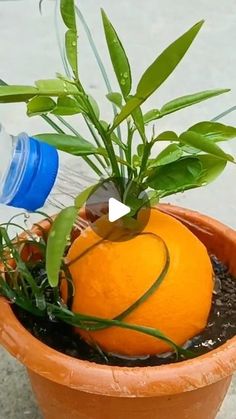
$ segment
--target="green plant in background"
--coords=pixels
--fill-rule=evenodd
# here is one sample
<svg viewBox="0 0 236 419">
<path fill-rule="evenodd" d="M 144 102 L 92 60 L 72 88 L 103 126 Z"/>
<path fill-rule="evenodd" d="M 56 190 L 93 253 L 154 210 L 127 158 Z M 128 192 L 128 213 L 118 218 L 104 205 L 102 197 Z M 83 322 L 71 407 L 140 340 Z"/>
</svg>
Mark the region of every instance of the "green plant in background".
<svg viewBox="0 0 236 419">
<path fill-rule="evenodd" d="M 228 162 L 234 162 L 234 158 L 220 148 L 219 143 L 236 137 L 236 128 L 210 121 L 199 122 L 180 134 L 171 131 L 160 132 L 154 123 L 167 115 L 227 92 L 229 89 L 208 90 L 176 98 L 157 109 L 152 109 L 144 113 L 142 106 L 148 99 L 168 78 L 182 59 L 203 25 L 203 21 L 199 22 L 191 28 L 164 50 L 146 70 L 137 85 L 133 87 L 131 67 L 124 48 L 113 26 L 102 9 L 102 20 L 109 53 L 120 91 L 113 91 L 104 66 L 89 29 L 80 11 L 72 0 L 60 0 L 60 10 L 65 28 L 65 50 L 61 49 L 66 75 L 57 74 L 55 79 L 36 81 L 34 86 L 0 85 L 0 103 L 26 102 L 28 116 L 40 116 L 53 128 L 54 132 L 36 134 L 34 137 L 55 147 L 60 150 L 83 158 L 99 178 L 97 184 L 92 186 L 76 197 L 74 206 L 63 209 L 53 223 L 47 242 L 42 238 L 40 240 L 30 237 L 26 240 L 40 247 L 45 257 L 48 278 L 41 284 L 35 284 L 29 267 L 22 259 L 19 247 L 24 244 L 22 240 L 11 243 L 6 228 L 1 227 L 1 256 L 10 282 L 1 279 L 0 292 L 26 310 L 40 316 L 50 312 L 59 319 L 87 330 L 93 330 L 114 325 L 140 331 L 165 340 L 180 354 L 189 355 L 186 351 L 176 345 L 159 331 L 149 328 L 127 324 L 120 319 L 107 320 L 73 313 L 59 302 L 58 292 L 59 272 L 66 269 L 63 257 L 68 243 L 68 237 L 77 217 L 78 211 L 92 193 L 105 179 L 113 179 L 124 203 L 132 202 L 133 215 L 146 204 L 142 194 L 146 190 L 152 203 L 157 203 L 161 198 L 183 191 L 204 186 L 215 179 L 224 169 Z M 111 102 L 115 118 L 111 121 L 102 120 L 100 106 L 86 90 L 80 77 L 80 62 L 77 17 L 86 32 L 108 90 L 107 99 Z M 64 117 L 76 115 L 84 120 L 88 128 L 89 138 L 84 138 Z M 156 156 L 153 151 L 154 145 L 169 143 Z M 17 269 L 8 266 L 9 250 L 15 262 Z M 49 301 L 44 295 L 47 289 L 53 290 Z M 138 146 L 134 146 L 134 138 L 139 138 Z M 150 123 L 153 128 L 150 136 L 148 127 Z M 136 188 L 132 187 L 134 181 Z"/>
</svg>

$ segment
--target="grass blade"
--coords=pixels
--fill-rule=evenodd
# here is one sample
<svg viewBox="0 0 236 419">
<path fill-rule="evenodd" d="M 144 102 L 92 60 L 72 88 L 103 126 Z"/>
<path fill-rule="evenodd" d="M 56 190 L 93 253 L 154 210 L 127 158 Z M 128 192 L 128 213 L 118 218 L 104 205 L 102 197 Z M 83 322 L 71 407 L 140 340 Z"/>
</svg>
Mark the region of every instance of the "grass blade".
<svg viewBox="0 0 236 419">
<path fill-rule="evenodd" d="M 46 269 L 49 283 L 52 287 L 56 287 L 58 285 L 59 277 L 59 272 L 61 267 L 62 259 L 70 232 L 75 221 L 77 216 L 78 212 L 76 207 L 72 206 L 73 207 L 68 207 L 62 210 L 56 218 L 50 230 L 48 238 L 46 254 Z"/>
</svg>

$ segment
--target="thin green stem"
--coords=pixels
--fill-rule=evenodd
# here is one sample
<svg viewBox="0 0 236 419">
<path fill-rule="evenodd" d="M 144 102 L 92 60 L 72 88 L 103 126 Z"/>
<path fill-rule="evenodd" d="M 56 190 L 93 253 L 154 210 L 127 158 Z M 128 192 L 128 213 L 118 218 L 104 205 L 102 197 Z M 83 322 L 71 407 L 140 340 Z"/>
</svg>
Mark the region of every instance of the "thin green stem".
<svg viewBox="0 0 236 419">
<path fill-rule="evenodd" d="M 83 115 L 84 119 L 85 122 L 96 143 L 96 144 L 98 147 L 102 147 L 102 143 L 101 145 L 100 140 L 97 135 L 87 116 L 85 115 Z"/>
<path fill-rule="evenodd" d="M 226 116 L 232 112 L 236 110 L 236 106 L 233 106 L 222 113 L 216 116 L 212 119 L 210 120 L 213 122 L 215 122 L 221 119 Z"/>
<path fill-rule="evenodd" d="M 83 115 L 85 122 L 88 128 L 96 143 L 100 148 L 101 146 L 101 145 L 98 138 L 97 137 L 96 133 L 93 128 L 89 121 L 85 115 Z M 98 162 L 99 160 L 101 165 L 102 163 L 103 168 L 106 169 L 106 165 L 109 166 L 110 166 L 110 161 L 104 155 L 104 157 L 106 164 L 103 163 L 99 156 L 97 156 Z"/>
<path fill-rule="evenodd" d="M 88 111 L 88 115 L 89 119 L 94 126 L 98 132 L 100 136 L 103 141 L 105 147 L 109 158 L 111 163 L 111 165 L 115 179 L 115 181 L 120 190 L 121 196 L 123 196 L 124 186 L 120 176 L 120 172 L 119 167 L 113 146 L 113 144 L 109 134 L 107 133 L 95 114 L 95 113 L 87 95 L 84 90 L 80 82 L 76 82 L 76 86 L 80 92 L 81 90 L 84 95 L 85 103 Z"/>
<path fill-rule="evenodd" d="M 48 115 L 44 114 L 40 116 L 42 117 L 41 118 L 45 120 L 51 127 L 55 129 L 55 131 L 59 133 L 60 134 L 65 134 L 65 132 L 51 119 Z"/>
<path fill-rule="evenodd" d="M 61 116 L 57 115 L 56 118 L 73 133 L 76 135 L 79 135 L 78 131 L 70 124 L 63 118 Z M 98 169 L 92 161 L 91 159 L 86 156 L 84 156 L 84 160 L 89 164 L 92 164 L 94 168 L 96 167 L 96 170 L 94 169 L 100 177 L 102 174 L 102 172 Z M 95 154 L 94 156 L 103 168 L 104 169 L 106 169 L 106 166 L 100 157 L 101 156 L 99 156 Z M 88 162 L 89 160 L 89 163 Z"/>
<path fill-rule="evenodd" d="M 129 164 L 132 165 L 132 143 L 134 132 L 134 131 L 131 126 L 130 122 L 128 121 L 127 127 L 128 131 L 127 144 L 126 155 L 126 159 Z M 128 175 L 129 179 L 131 178 L 133 173 L 131 169 L 129 167 L 128 170 Z"/>
<path fill-rule="evenodd" d="M 9 249 L 14 259 L 16 264 L 16 268 L 19 272 L 19 274 L 23 275 L 24 278 L 30 286 L 33 293 L 36 301 L 36 304 L 40 309 L 45 301 L 45 299 L 40 287 L 38 287 L 26 265 L 22 259 L 20 253 L 15 246 L 15 245 L 11 240 L 8 234 L 7 230 L 0 226 L 1 236 Z"/>
<path fill-rule="evenodd" d="M 62 117 L 59 115 L 55 115 L 56 118 L 65 126 L 73 133 L 76 135 L 79 135 L 78 131 L 70 124 Z"/>
<path fill-rule="evenodd" d="M 103 173 L 102 172 L 92 160 L 86 156 L 83 157 L 84 160 L 99 177 L 103 176 Z M 96 157 L 95 158 L 100 156 L 94 155 L 94 157 Z M 97 159 L 100 163 L 100 158 L 99 160 Z"/>
<path fill-rule="evenodd" d="M 153 143 L 151 142 L 147 143 L 146 142 L 144 149 L 142 158 L 141 162 L 140 171 L 138 177 L 138 182 L 141 183 L 145 175 L 145 171 L 146 167 L 150 154 Z"/>
<path fill-rule="evenodd" d="M 144 294 L 140 297 L 131 305 L 125 310 L 114 318 L 114 320 L 119 320 L 119 321 L 123 320 L 137 308 L 147 300 L 153 293 L 157 291 L 157 290 L 164 280 L 169 269 L 170 263 L 170 256 L 169 251 L 165 242 L 161 237 L 153 233 L 146 232 L 142 232 L 140 233 L 134 233 L 134 237 L 138 235 L 149 235 L 153 236 L 157 240 L 162 242 L 165 253 L 165 262 L 162 270 L 160 274 L 155 280 L 153 283 Z M 98 326 L 96 326 L 94 330 L 98 330 Z M 104 328 L 102 325 L 99 329 L 99 330 Z"/>
<path fill-rule="evenodd" d="M 163 333 L 160 330 L 149 327 L 142 326 L 135 324 L 127 323 L 119 320 L 111 319 L 107 319 L 86 315 L 79 313 L 74 313 L 67 309 L 61 307 L 59 308 L 52 304 L 48 304 L 51 313 L 55 315 L 55 317 L 71 325 L 88 331 L 93 330 L 96 323 L 99 331 L 101 326 L 106 327 L 114 327 L 114 326 L 125 329 L 136 331 L 156 338 L 165 342 L 175 351 L 177 356 L 184 356 L 187 358 L 195 357 L 197 355 L 190 351 L 186 350 L 178 345 Z"/>
<path fill-rule="evenodd" d="M 99 53 L 94 41 L 89 27 L 83 15 L 77 6 L 76 5 L 75 9 L 78 16 L 83 26 L 90 45 L 100 70 L 107 89 L 108 93 L 112 93 L 112 88 L 106 70 Z M 124 153 L 121 147 L 119 145 L 119 154 L 122 161 L 124 158 Z M 122 140 L 122 138 L 120 126 L 118 126 L 117 129 L 117 135 L 120 140 Z M 115 118 L 117 114 L 118 115 L 116 106 L 114 104 L 112 105 L 114 116 Z M 124 177 L 124 168 L 122 164 L 120 165 L 122 177 L 123 175 Z"/>
<path fill-rule="evenodd" d="M 98 122 L 100 121 L 95 121 L 95 126 L 103 140 L 106 149 L 110 160 L 114 175 L 118 184 L 120 188 L 121 195 L 123 196 L 123 191 L 124 189 L 122 179 L 120 175 L 119 165 L 118 164 L 113 146 L 112 139 L 111 141 L 110 135 L 107 135 L 104 129 L 100 123 Z"/>
<path fill-rule="evenodd" d="M 55 129 L 55 131 L 59 133 L 60 134 L 66 134 L 65 131 L 62 130 L 48 115 L 41 115 L 41 116 L 49 125 Z M 83 159 L 99 177 L 103 175 L 102 171 L 98 168 L 88 156 L 81 156 Z M 57 116 L 57 120 L 58 118 L 68 129 L 72 129 L 67 125 L 70 125 L 62 118 Z M 74 127 L 72 132 L 74 133 Z M 94 155 L 98 157 L 100 156 Z"/>
</svg>

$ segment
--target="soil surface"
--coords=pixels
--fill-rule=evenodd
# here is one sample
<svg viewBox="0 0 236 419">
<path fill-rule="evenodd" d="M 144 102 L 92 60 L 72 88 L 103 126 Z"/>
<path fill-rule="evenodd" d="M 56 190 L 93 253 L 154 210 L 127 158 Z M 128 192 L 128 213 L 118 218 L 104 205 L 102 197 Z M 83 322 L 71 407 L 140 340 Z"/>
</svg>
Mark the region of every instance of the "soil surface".
<svg viewBox="0 0 236 419">
<path fill-rule="evenodd" d="M 27 313 L 15 306 L 15 313 L 25 327 L 37 338 L 49 346 L 70 356 L 81 359 L 102 364 L 114 365 L 130 367 L 139 366 L 150 366 L 159 365 L 176 362 L 181 362 L 181 359 L 177 360 L 175 355 L 171 354 L 165 354 L 161 356 L 150 356 L 143 359 L 128 359 L 105 354 L 96 349 L 89 346 L 80 338 L 78 334 L 73 333 L 72 327 L 60 322 L 49 320 L 42 320 Z M 202 333 L 186 343 L 185 347 L 196 353 L 197 356 L 208 352 L 216 348 L 224 343 L 229 339 L 236 335 L 236 279 L 228 271 L 227 267 L 220 262 L 215 256 L 211 256 L 212 263 L 215 275 L 215 287 L 211 311 L 209 316 L 208 325 Z M 38 274 L 42 275 L 42 268 Z"/>
</svg>

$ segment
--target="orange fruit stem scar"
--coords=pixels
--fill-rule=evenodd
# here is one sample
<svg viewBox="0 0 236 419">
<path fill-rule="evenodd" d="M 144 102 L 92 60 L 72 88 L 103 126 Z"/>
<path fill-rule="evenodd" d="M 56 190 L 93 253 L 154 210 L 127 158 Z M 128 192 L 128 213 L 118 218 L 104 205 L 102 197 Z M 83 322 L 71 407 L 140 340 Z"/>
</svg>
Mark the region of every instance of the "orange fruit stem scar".
<svg viewBox="0 0 236 419">
<path fill-rule="evenodd" d="M 205 247 L 184 225 L 169 215 L 163 213 L 156 209 L 151 209 L 149 221 L 145 226 L 143 231 L 152 234 L 139 234 L 124 241 L 111 241 L 121 233 L 120 226 L 112 230 L 105 216 L 95 222 L 98 232 L 100 228 L 107 231 L 110 240 L 102 240 L 96 232 L 89 227 L 74 241 L 68 253 L 67 259 L 75 290 L 72 308 L 73 312 L 104 318 L 112 319 L 125 311 L 147 291 L 159 276 L 166 261 L 165 243 L 168 249 L 170 260 L 169 268 L 164 279 L 157 290 L 123 319 L 127 323 L 150 327 L 158 329 L 177 344 L 182 345 L 205 328 L 211 306 L 213 287 L 213 274 L 211 262 Z M 158 354 L 171 350 L 167 343 L 155 338 L 138 332 L 117 327 L 111 327 L 101 330 L 88 332 L 78 329 L 77 330 L 85 340 L 95 342 L 103 351 L 128 356 L 138 356 Z M 145 220 L 147 210 L 143 209 L 138 216 L 139 221 Z M 162 240 L 156 240 L 158 235 Z"/>
</svg>

